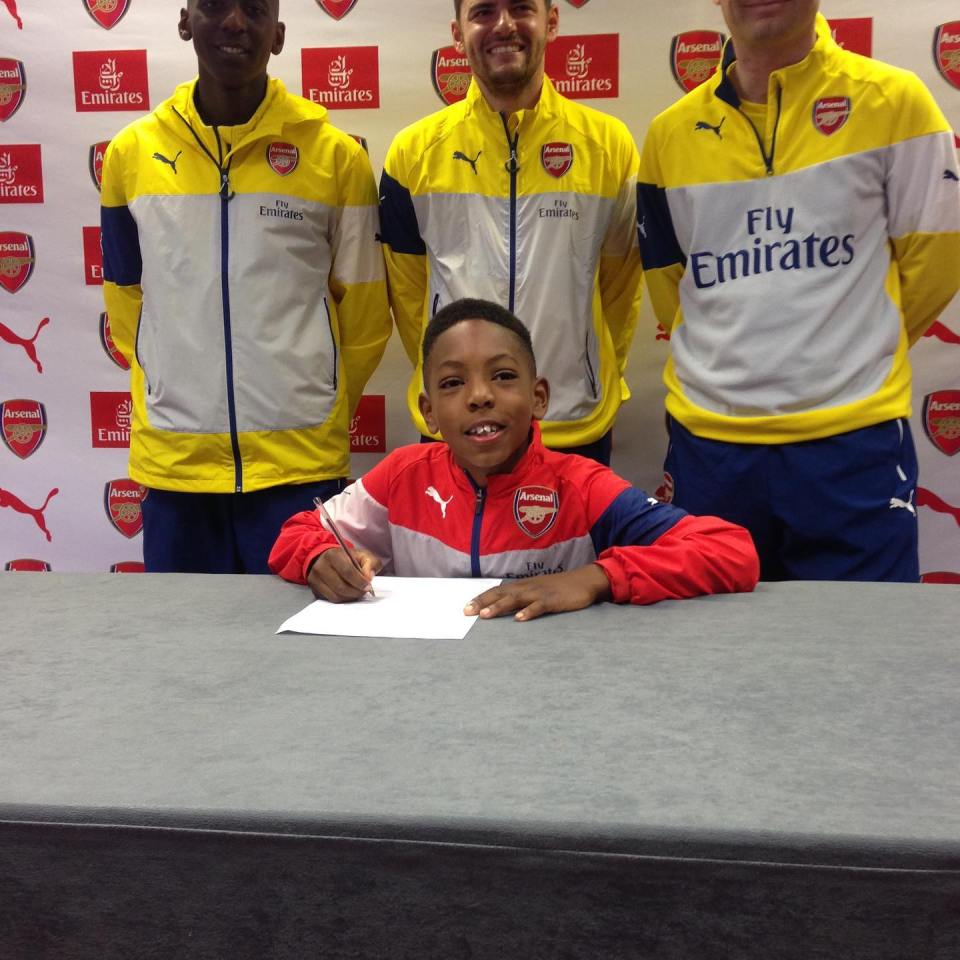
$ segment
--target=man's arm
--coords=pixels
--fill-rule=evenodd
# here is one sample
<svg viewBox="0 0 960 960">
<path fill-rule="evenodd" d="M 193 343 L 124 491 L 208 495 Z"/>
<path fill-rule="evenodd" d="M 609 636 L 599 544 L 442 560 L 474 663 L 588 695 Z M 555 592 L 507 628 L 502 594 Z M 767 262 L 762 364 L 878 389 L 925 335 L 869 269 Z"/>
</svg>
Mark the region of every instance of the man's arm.
<svg viewBox="0 0 960 960">
<path fill-rule="evenodd" d="M 686 258 L 679 245 L 668 203 L 665 181 L 661 172 L 659 151 L 655 129 L 652 127 L 646 138 L 642 152 L 637 193 L 637 228 L 640 250 L 649 297 L 658 321 L 668 333 L 673 329 L 679 309 L 679 286 L 686 267 Z"/>
<path fill-rule="evenodd" d="M 918 78 L 910 74 L 904 87 L 903 96 L 896 108 L 895 125 L 899 140 L 891 147 L 886 184 L 890 238 L 899 276 L 900 298 L 908 339 L 912 346 L 936 319 L 960 287 L 960 181 L 952 130 L 930 93 Z"/>
<path fill-rule="evenodd" d="M 380 234 L 387 271 L 390 304 L 400 337 L 411 364 L 416 365 L 419 359 L 428 283 L 426 247 L 423 241 L 401 159 L 400 152 L 395 141 L 388 152 L 380 182 Z"/>
<path fill-rule="evenodd" d="M 358 148 L 341 176 L 340 210 L 332 244 L 330 288 L 336 302 L 341 356 L 345 372 L 350 413 L 355 411 L 367 382 L 381 360 L 392 329 L 387 299 L 385 273 L 381 249 L 377 241 L 377 198 L 375 181 L 366 152 Z"/>
<path fill-rule="evenodd" d="M 111 335 L 118 349 L 130 365 L 134 365 L 136 332 L 142 301 L 142 264 L 137 225 L 129 209 L 124 172 L 124 161 L 120 150 L 113 141 L 105 153 L 102 172 L 101 199 L 101 239 L 104 277 L 103 292 L 106 310 L 110 319 Z"/>
<path fill-rule="evenodd" d="M 624 129 L 620 164 L 622 171 L 621 183 L 601 251 L 598 282 L 604 319 L 611 333 L 617 359 L 620 376 L 624 376 L 628 356 L 639 316 L 642 286 L 642 269 L 637 238 L 636 186 L 639 157 L 634 143 L 628 132 Z"/>
</svg>

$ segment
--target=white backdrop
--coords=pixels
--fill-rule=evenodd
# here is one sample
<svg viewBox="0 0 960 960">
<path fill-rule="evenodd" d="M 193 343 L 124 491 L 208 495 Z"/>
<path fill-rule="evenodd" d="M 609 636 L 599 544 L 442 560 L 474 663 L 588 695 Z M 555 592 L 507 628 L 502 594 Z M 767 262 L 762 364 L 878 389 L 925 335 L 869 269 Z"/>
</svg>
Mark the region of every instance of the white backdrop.
<svg viewBox="0 0 960 960">
<path fill-rule="evenodd" d="M 126 492 L 126 373 L 110 359 L 101 342 L 102 299 L 95 254 L 99 196 L 91 172 L 91 150 L 143 111 L 146 98 L 152 108 L 197 69 L 192 47 L 177 39 L 178 0 L 1 0 L 0 15 L 0 394 L 4 443 L 0 445 L 0 568 L 25 559 L 39 560 L 57 571 L 98 570 L 141 559 L 137 492 Z M 294 92 L 327 87 L 335 102 L 330 119 L 346 131 L 365 138 L 376 175 L 391 138 L 399 128 L 442 106 L 432 79 L 432 52 L 450 44 L 451 0 L 280 0 L 287 29 L 286 48 L 270 67 Z M 624 119 L 640 145 L 649 119 L 682 93 L 671 67 L 671 40 L 692 30 L 723 31 L 721 12 L 710 0 L 558 0 L 562 39 L 552 53 L 551 73 L 590 94 L 609 89 L 619 94 L 587 101 Z M 921 571 L 960 575 L 960 455 L 960 377 L 960 305 L 953 303 L 934 332 L 913 350 L 915 377 L 913 426 L 921 460 Z M 871 21 L 838 25 L 838 39 L 859 43 L 870 30 L 873 55 L 917 72 L 933 92 L 956 130 L 960 128 L 960 29 L 956 4 L 941 0 L 822 0 L 826 17 Z M 660 485 L 665 441 L 660 373 L 666 352 L 646 304 L 627 373 L 633 394 L 615 428 L 614 467 L 651 493 Z M 415 440 L 402 400 L 409 368 L 395 336 L 367 394 L 386 396 L 386 448 Z M 357 449 L 376 449 L 384 437 L 376 418 L 357 424 Z M 379 454 L 356 453 L 353 474 L 368 469 Z M 936 63 L 935 33 L 945 23 L 942 66 Z M 923 428 L 924 399 L 932 394 L 930 436 Z M 456 89 L 457 76 L 440 79 L 443 89 Z"/>
</svg>

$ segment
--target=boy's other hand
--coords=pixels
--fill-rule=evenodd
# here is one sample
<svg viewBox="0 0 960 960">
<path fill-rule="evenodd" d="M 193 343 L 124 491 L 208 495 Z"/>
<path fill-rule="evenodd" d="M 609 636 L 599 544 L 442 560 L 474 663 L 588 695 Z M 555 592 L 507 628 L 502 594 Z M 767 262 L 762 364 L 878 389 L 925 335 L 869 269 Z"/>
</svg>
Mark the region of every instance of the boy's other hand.
<svg viewBox="0 0 960 960">
<path fill-rule="evenodd" d="M 466 616 L 478 615 L 485 620 L 516 611 L 514 619 L 528 621 L 544 614 L 577 610 L 611 598 L 611 590 L 608 578 L 600 566 L 590 563 L 583 567 L 566 572 L 508 581 L 481 594 L 468 603 L 464 610 Z"/>
<path fill-rule="evenodd" d="M 354 553 L 360 563 L 363 573 L 357 570 L 344 550 L 336 546 L 325 551 L 316 558 L 308 573 L 307 582 L 316 597 L 335 603 L 349 602 L 358 600 L 371 591 L 371 579 L 382 568 L 382 563 L 377 557 L 363 550 L 355 550 Z"/>
</svg>

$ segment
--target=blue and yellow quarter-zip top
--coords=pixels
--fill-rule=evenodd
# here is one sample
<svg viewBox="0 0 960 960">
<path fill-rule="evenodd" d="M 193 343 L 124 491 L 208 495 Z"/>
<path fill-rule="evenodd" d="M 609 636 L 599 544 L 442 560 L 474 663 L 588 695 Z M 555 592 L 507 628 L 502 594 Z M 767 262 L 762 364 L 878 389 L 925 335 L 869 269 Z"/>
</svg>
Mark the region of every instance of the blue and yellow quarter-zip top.
<svg viewBox="0 0 960 960">
<path fill-rule="evenodd" d="M 946 306 L 960 285 L 960 186 L 952 130 L 928 90 L 913 73 L 844 50 L 833 41 L 827 21 L 818 14 L 815 45 L 804 60 L 771 73 L 765 104 L 742 103 L 731 79 L 737 55 L 731 42 L 715 75 L 654 119 L 642 150 L 638 209 L 641 250 L 650 298 L 659 320 L 671 333 L 671 355 L 664 372 L 669 413 L 697 436 L 737 443 L 784 443 L 818 439 L 911 415 L 911 375 L 907 351 Z"/>
<path fill-rule="evenodd" d="M 328 123 L 325 108 L 288 93 L 279 80 L 271 79 L 263 102 L 247 124 L 216 128 L 203 124 L 194 102 L 195 81 L 179 86 L 171 98 L 118 133 L 104 158 L 101 211 L 105 301 L 115 343 L 130 363 L 133 406 L 129 476 L 148 487 L 183 492 L 243 492 L 345 476 L 349 471 L 349 422 L 366 382 L 381 358 L 391 328 L 377 227 L 377 192 L 369 162 L 361 146 Z"/>
<path fill-rule="evenodd" d="M 398 134 L 386 156 L 380 191 L 382 235 L 394 317 L 405 349 L 415 368 L 407 390 L 410 413 L 421 433 L 428 433 L 417 404 L 422 382 L 420 346 L 425 325 L 441 306 L 464 296 L 489 299 L 511 309 L 530 329 L 539 371 L 551 384 L 551 401 L 542 432 L 549 446 L 565 447 L 594 442 L 610 428 L 622 401 L 629 396 L 623 376 L 639 310 L 641 271 L 636 229 L 636 178 L 639 156 L 629 132 L 619 120 L 564 98 L 546 78 L 537 105 L 507 116 L 491 109 L 474 81 L 465 99 L 421 120 Z"/>
</svg>

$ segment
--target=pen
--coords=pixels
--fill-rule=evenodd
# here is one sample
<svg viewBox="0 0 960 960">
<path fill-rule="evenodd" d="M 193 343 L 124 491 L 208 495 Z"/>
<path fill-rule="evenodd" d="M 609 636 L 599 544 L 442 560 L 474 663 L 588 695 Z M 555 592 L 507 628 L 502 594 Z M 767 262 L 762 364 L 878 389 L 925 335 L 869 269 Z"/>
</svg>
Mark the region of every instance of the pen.
<svg viewBox="0 0 960 960">
<path fill-rule="evenodd" d="M 348 545 L 337 525 L 325 507 L 320 498 L 314 498 L 314 503 L 324 522 L 337 541 L 339 545 L 345 552 L 356 570 L 363 575 L 363 570 L 357 558 L 352 550 Z M 371 584 L 368 588 L 369 595 L 375 598 L 375 594 Z"/>
</svg>

